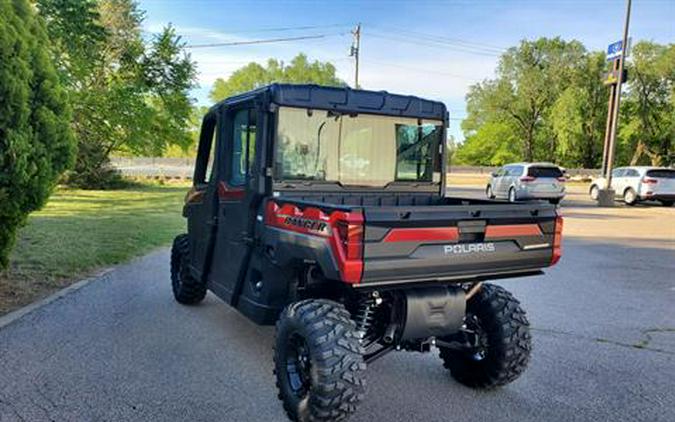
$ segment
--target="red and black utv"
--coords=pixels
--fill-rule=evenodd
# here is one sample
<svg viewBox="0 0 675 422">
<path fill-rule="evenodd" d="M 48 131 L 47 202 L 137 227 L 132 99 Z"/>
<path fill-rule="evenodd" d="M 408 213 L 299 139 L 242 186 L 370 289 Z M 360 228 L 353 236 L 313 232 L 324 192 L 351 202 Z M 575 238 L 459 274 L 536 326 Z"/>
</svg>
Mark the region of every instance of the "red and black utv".
<svg viewBox="0 0 675 422">
<path fill-rule="evenodd" d="M 443 103 L 388 93 L 309 85 L 283 85 L 275 84 L 224 100 L 212 107 L 203 120 L 192 189 L 187 193 L 184 209 L 188 232 L 175 238 L 171 258 L 172 287 L 178 303 L 198 304 L 209 290 L 258 324 L 276 324 L 274 371 L 283 405 L 291 420 L 321 421 L 343 419 L 354 412 L 364 395 L 364 372 L 368 363 L 392 351 L 428 351 L 438 347 L 442 362 L 456 380 L 474 388 L 490 388 L 513 382 L 526 368 L 532 346 L 528 321 L 518 301 L 503 288 L 483 281 L 541 274 L 541 268 L 556 264 L 561 254 L 562 219 L 553 205 L 445 197 L 445 168 L 447 112 Z"/>
</svg>

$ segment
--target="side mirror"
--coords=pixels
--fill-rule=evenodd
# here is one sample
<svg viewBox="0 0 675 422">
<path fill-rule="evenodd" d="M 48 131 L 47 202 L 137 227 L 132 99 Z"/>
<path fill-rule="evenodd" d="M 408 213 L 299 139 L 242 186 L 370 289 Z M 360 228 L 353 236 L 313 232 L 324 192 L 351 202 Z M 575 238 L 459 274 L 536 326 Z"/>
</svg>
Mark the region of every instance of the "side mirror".
<svg viewBox="0 0 675 422">
<path fill-rule="evenodd" d="M 492 172 L 491 175 L 493 177 L 498 177 L 498 172 Z"/>
</svg>

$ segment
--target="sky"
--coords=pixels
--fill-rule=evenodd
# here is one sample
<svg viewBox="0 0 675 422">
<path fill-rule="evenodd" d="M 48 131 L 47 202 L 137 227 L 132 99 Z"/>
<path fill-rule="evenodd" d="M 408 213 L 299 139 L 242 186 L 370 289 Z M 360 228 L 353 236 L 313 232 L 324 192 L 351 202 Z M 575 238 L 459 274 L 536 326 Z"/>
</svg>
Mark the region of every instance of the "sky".
<svg viewBox="0 0 675 422">
<path fill-rule="evenodd" d="M 445 102 L 450 112 L 451 120 L 449 133 L 459 140 L 463 140 L 460 125 L 465 114 L 465 96 L 470 86 L 494 75 L 500 52 L 524 39 L 559 36 L 566 40 L 579 39 L 588 49 L 605 51 L 608 43 L 621 39 L 625 12 L 625 0 L 500 0 L 446 1 L 417 0 L 413 1 L 377 0 L 365 1 L 343 0 L 322 1 L 300 0 L 260 0 L 238 1 L 214 0 L 140 0 L 140 7 L 147 11 L 144 29 L 150 35 L 171 22 L 188 45 L 306 36 L 323 36 L 319 38 L 276 43 L 188 49 L 198 68 L 199 86 L 192 93 L 199 105 L 210 105 L 208 94 L 216 78 L 226 78 L 235 70 L 252 61 L 263 63 L 270 57 L 288 62 L 301 51 L 312 60 L 330 61 L 336 66 L 339 77 L 353 86 L 354 81 L 354 60 L 348 56 L 353 37 L 350 31 L 361 22 L 360 83 L 361 88 L 413 95 Z M 634 41 L 649 40 L 661 43 L 675 43 L 675 0 L 633 0 L 630 34 Z"/>
</svg>

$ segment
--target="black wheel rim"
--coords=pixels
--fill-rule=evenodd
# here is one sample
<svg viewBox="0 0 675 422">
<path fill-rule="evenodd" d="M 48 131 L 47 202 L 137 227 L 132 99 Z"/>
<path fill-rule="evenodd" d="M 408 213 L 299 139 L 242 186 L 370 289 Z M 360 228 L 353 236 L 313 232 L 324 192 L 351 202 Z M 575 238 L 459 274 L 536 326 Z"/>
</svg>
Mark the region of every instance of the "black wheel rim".
<svg viewBox="0 0 675 422">
<path fill-rule="evenodd" d="M 287 344 L 286 357 L 286 372 L 289 386 L 294 395 L 299 398 L 305 397 L 309 391 L 311 384 L 311 363 L 309 349 L 304 338 L 295 332 L 289 338 Z"/>
<path fill-rule="evenodd" d="M 487 357 L 489 344 L 487 333 L 483 328 L 477 316 L 472 314 L 468 314 L 465 320 L 467 331 L 472 336 L 471 343 L 475 346 L 470 354 L 470 358 L 475 361 L 482 361 Z"/>
</svg>

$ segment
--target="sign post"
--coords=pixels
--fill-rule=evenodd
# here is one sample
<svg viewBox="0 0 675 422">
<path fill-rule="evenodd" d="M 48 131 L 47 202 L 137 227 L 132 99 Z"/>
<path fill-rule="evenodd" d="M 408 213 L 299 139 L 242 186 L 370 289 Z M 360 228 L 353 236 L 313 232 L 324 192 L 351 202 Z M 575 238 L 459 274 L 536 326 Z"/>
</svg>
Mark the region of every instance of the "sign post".
<svg viewBox="0 0 675 422">
<path fill-rule="evenodd" d="M 607 60 L 613 60 L 613 69 L 609 76 L 616 75 L 608 81 L 611 87 L 610 92 L 608 115 L 605 137 L 602 172 L 606 182 L 605 187 L 598 192 L 598 205 L 612 207 L 614 203 L 615 192 L 612 188 L 612 173 L 615 150 L 616 136 L 618 125 L 621 91 L 622 84 L 625 80 L 624 71 L 625 59 L 628 52 L 629 40 L 628 36 L 631 6 L 631 0 L 627 0 L 627 5 L 623 37 L 621 41 L 610 44 L 607 50 Z"/>
</svg>

